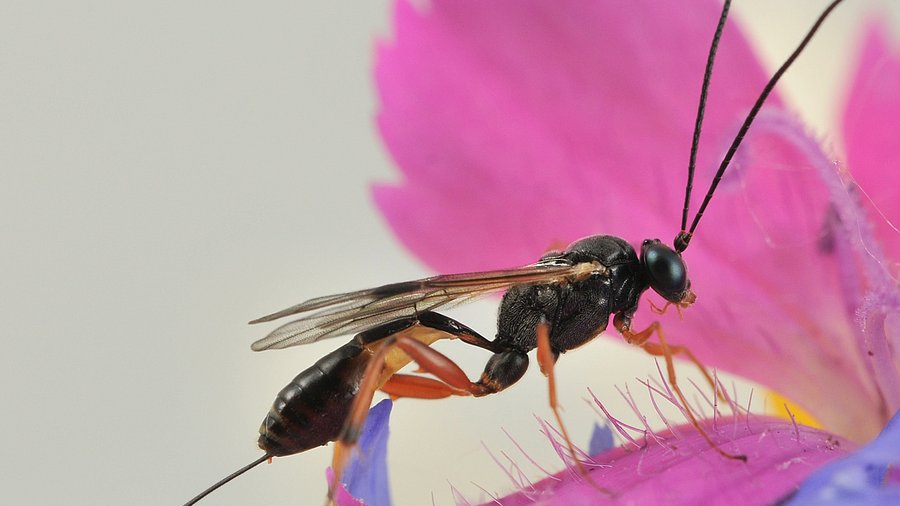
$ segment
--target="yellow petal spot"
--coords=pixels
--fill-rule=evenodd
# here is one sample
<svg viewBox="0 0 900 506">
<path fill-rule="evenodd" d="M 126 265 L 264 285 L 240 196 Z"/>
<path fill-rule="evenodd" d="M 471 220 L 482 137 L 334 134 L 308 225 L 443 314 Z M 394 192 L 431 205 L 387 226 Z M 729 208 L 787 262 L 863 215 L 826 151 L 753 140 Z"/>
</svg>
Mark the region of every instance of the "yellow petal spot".
<svg viewBox="0 0 900 506">
<path fill-rule="evenodd" d="M 792 415 L 798 424 L 800 424 L 815 428 L 823 428 L 823 426 L 811 415 L 800 407 L 781 395 L 773 391 L 768 394 L 767 410 L 769 414 L 790 420 Z"/>
</svg>

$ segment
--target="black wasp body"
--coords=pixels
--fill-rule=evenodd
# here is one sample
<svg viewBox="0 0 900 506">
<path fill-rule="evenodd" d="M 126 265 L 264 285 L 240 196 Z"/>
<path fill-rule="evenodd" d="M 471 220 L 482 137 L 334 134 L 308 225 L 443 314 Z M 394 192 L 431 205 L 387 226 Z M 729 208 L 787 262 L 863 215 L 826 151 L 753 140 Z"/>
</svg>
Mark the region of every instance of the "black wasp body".
<svg viewBox="0 0 900 506">
<path fill-rule="evenodd" d="M 606 329 L 610 315 L 617 315 L 629 324 L 637 308 L 640 296 L 650 285 L 647 269 L 630 244 L 620 238 L 611 236 L 590 236 L 574 243 L 561 253 L 553 252 L 544 256 L 541 260 L 563 259 L 574 264 L 596 262 L 606 268 L 580 281 L 569 283 L 519 285 L 512 288 L 505 294 L 499 310 L 496 343 L 506 349 L 525 353 L 537 347 L 535 328 L 542 319 L 551 322 L 550 343 L 552 350 L 557 354 L 579 347 Z M 659 244 L 659 241 L 648 241 L 648 244 Z"/>
<path fill-rule="evenodd" d="M 538 346 L 536 329 L 541 322 L 548 323 L 550 348 L 554 357 L 588 342 L 606 329 L 611 315 L 615 315 L 617 328 L 627 334 L 641 294 L 651 286 L 673 303 L 687 305 L 694 301 L 680 256 L 657 240 L 645 240 L 640 259 L 629 243 L 614 236 L 592 236 L 573 243 L 564 252 L 550 252 L 533 265 L 519 269 L 467 275 L 439 276 L 425 280 L 387 285 L 375 289 L 336 296 L 343 305 L 349 300 L 367 302 L 354 311 L 333 309 L 287 324 L 253 345 L 255 349 L 278 348 L 295 344 L 302 333 L 329 327 L 339 327 L 365 315 L 369 303 L 382 304 L 375 314 L 391 314 L 399 308 L 385 301 L 394 299 L 407 306 L 413 299 L 412 314 L 393 319 L 357 334 L 348 344 L 327 355 L 299 375 L 280 392 L 260 428 L 259 446 L 270 456 L 294 454 L 338 439 L 370 360 L 386 339 L 401 335 L 428 345 L 439 339 L 457 338 L 493 352 L 479 380 L 465 390 L 469 395 L 482 396 L 501 391 L 520 379 L 530 363 L 527 354 Z M 508 287 L 499 309 L 496 339 L 488 341 L 461 323 L 432 310 L 456 302 L 457 298 Z M 405 397 L 411 392 L 391 390 L 390 377 L 410 361 L 399 352 L 387 360 L 377 386 Z M 266 321 L 302 311 L 298 306 L 256 321 Z M 468 290 L 444 293 L 443 284 L 468 285 Z M 523 272 L 537 281 L 517 282 Z M 333 314 L 341 315 L 336 322 L 327 317 Z M 444 391 L 440 397 L 460 392 Z M 315 326 L 304 324 L 317 319 Z M 419 303 L 428 310 L 417 310 Z"/>
<path fill-rule="evenodd" d="M 743 455 L 730 454 L 719 448 L 698 422 L 676 381 L 672 355 L 681 354 L 694 362 L 715 391 L 715 382 L 705 369 L 685 347 L 667 344 L 656 321 L 637 333 L 631 329 L 639 298 L 649 287 L 677 307 L 687 307 L 695 301 L 682 257 L 716 188 L 752 122 L 780 77 L 800 54 L 829 13 L 843 0 L 833 0 L 790 56 L 774 74 L 753 105 L 721 163 L 703 201 L 688 228 L 688 214 L 698 143 L 713 62 L 731 2 L 725 0 L 707 60 L 694 132 L 680 231 L 674 239 L 674 250 L 655 239 L 643 241 L 639 256 L 629 243 L 615 236 L 591 236 L 572 243 L 565 251 L 545 254 L 537 263 L 520 268 L 477 273 L 442 275 L 415 281 L 396 283 L 366 290 L 316 298 L 251 322 L 266 322 L 294 315 L 302 315 L 251 345 L 255 351 L 289 347 L 332 337 L 355 334 L 353 339 L 301 373 L 281 391 L 260 429 L 259 445 L 265 453 L 262 457 L 211 486 L 187 504 L 195 503 L 226 482 L 270 458 L 292 454 L 335 441 L 334 471 L 337 484 L 350 449 L 355 445 L 376 389 L 395 397 L 441 398 L 453 395 L 482 396 L 501 391 L 521 379 L 529 364 L 528 352 L 535 349 L 541 370 L 549 379 L 550 403 L 573 461 L 585 475 L 558 412 L 553 369 L 558 355 L 587 343 L 607 328 L 610 319 L 627 341 L 665 359 L 669 385 L 682 404 L 686 417 L 712 448 L 728 459 L 747 460 Z M 436 311 L 489 293 L 503 292 L 495 339 L 489 341 L 468 327 Z M 455 339 L 492 352 L 479 379 L 473 383 L 452 360 L 429 346 L 440 339 Z M 402 374 L 397 372 L 412 361 L 428 376 Z M 648 341 L 655 334 L 658 342 Z"/>
</svg>

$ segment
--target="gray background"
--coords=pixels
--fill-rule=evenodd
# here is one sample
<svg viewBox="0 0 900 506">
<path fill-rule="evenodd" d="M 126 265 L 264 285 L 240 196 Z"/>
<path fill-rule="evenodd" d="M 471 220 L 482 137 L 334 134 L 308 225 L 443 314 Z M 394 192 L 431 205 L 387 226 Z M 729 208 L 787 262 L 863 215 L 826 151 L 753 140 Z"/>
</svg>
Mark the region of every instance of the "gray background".
<svg viewBox="0 0 900 506">
<path fill-rule="evenodd" d="M 176 504 L 257 456 L 255 432 L 276 392 L 295 374 L 342 341 L 336 340 L 279 352 L 254 354 L 248 344 L 265 330 L 246 327 L 246 320 L 313 296 L 423 276 L 429 273 L 394 241 L 369 199 L 368 184 L 397 178 L 373 128 L 372 42 L 388 33 L 388 2 L 117 2 L 0 2 L 0 314 L 3 458 L 0 462 L 0 499 L 7 504 Z M 554 468 L 559 467 L 530 414 L 548 417 L 544 382 L 534 367 L 520 385 L 489 400 L 403 401 L 395 409 L 389 458 L 396 504 L 453 503 L 448 481 L 473 500 L 481 495 L 476 484 L 492 491 L 508 489 L 508 482 L 480 444 L 516 455 L 500 428 L 504 427 L 534 456 Z M 838 138 L 833 123 L 862 14 L 878 6 L 898 20 L 897 2 L 848 1 L 785 80 L 790 100 L 827 140 Z M 627 420 L 634 420 L 613 387 L 655 373 L 652 359 L 609 339 L 567 355 L 559 372 L 565 415 L 576 441 L 585 442 L 595 415 L 582 401 L 589 386 Z M 257 469 L 210 497 L 207 504 L 319 504 L 330 450 L 320 449 Z M 784 56 L 826 2 L 765 0 L 735 5 L 771 67 Z M 495 308 L 489 300 L 454 314 L 491 336 Z M 451 345 L 450 351 L 473 376 L 480 371 L 484 356 Z"/>
</svg>

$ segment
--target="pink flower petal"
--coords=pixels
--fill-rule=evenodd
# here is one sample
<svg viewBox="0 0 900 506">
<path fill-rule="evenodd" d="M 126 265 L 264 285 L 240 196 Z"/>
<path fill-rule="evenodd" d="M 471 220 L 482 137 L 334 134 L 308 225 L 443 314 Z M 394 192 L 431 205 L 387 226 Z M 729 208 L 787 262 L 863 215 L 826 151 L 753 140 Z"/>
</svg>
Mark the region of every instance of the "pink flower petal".
<svg viewBox="0 0 900 506">
<path fill-rule="evenodd" d="M 334 502 L 339 506 L 365 506 L 365 503 L 361 500 L 354 497 L 348 492 L 346 487 L 344 484 L 340 484 L 335 491 Z M 326 480 L 329 487 L 330 487 L 334 479 L 334 472 L 330 467 L 326 469 Z"/>
<path fill-rule="evenodd" d="M 699 300 L 684 321 L 668 327 L 673 341 L 685 343 L 706 362 L 766 384 L 805 407 L 831 431 L 862 441 L 877 435 L 900 400 L 892 391 L 900 387 L 896 369 L 881 382 L 872 376 L 873 358 L 881 359 L 880 366 L 892 370 L 899 361 L 882 333 L 867 344 L 856 319 L 867 293 L 877 290 L 896 293 L 887 272 L 872 261 L 874 253 L 865 247 L 862 235 L 866 220 L 829 159 L 796 121 L 776 112 L 759 117 L 699 229 L 693 248 L 685 253 Z M 879 309 L 885 315 L 899 307 L 888 302 Z M 869 354 L 879 342 L 883 350 L 877 357 Z"/>
<path fill-rule="evenodd" d="M 603 495 L 582 479 L 565 471 L 536 483 L 533 490 L 525 490 L 488 504 L 499 504 L 504 506 L 594 504 L 655 504 L 678 505 L 715 504 L 771 505 L 792 493 L 807 476 L 824 464 L 845 455 L 854 449 L 853 444 L 824 432 L 777 419 L 751 417 L 747 420 L 705 422 L 705 427 L 715 441 L 724 443 L 724 449 L 748 455 L 747 463 L 725 459 L 709 446 L 694 428 L 683 426 L 672 432 L 658 433 L 641 448 L 626 445 L 593 458 L 591 477 L 596 483 L 610 490 L 615 496 Z"/>
<path fill-rule="evenodd" d="M 437 271 L 454 272 L 506 267 L 533 262 L 549 245 L 597 233 L 616 234 L 637 242 L 647 237 L 673 238 L 678 229 L 692 126 L 705 56 L 718 14 L 717 2 L 694 2 L 689 10 L 677 1 L 596 2 L 592 0 L 542 1 L 433 1 L 420 13 L 403 0 L 396 4 L 394 41 L 379 45 L 376 75 L 381 101 L 378 124 L 390 152 L 407 179 L 399 186 L 375 187 L 375 199 L 402 242 Z M 766 79 L 738 30 L 731 24 L 725 31 L 708 109 L 704 143 L 712 149 L 700 150 L 699 165 L 708 166 L 727 142 Z"/>
<path fill-rule="evenodd" d="M 378 120 L 386 144 L 407 178 L 400 187 L 376 187 L 375 198 L 401 240 L 430 265 L 444 272 L 504 267 L 531 262 L 549 245 L 589 234 L 617 234 L 636 244 L 645 237 L 673 238 L 678 226 L 683 177 L 703 59 L 717 13 L 716 2 L 700 3 L 687 10 L 678 2 L 559 2 L 449 2 L 437 0 L 422 14 L 403 2 L 397 4 L 395 42 L 380 47 L 376 72 L 383 105 Z M 898 291 L 866 221 L 833 164 L 803 128 L 770 100 L 719 188 L 685 257 L 698 299 L 682 321 L 663 320 L 669 342 L 687 345 L 704 363 L 738 373 L 769 386 L 799 403 L 837 434 L 863 441 L 876 435 L 900 400 Z M 765 77 L 736 29 L 726 29 L 713 82 L 698 167 L 698 199 Z M 635 318 L 639 328 L 657 317 L 644 311 Z"/>
<path fill-rule="evenodd" d="M 900 275 L 900 235 L 896 227 L 900 226 L 900 164 L 898 160 L 900 140 L 900 53 L 891 50 L 886 35 L 886 29 L 876 22 L 868 28 L 844 114 L 843 126 L 849 169 L 867 197 L 862 197 L 875 227 L 875 233 L 891 263 L 890 269 L 896 276 Z"/>
</svg>

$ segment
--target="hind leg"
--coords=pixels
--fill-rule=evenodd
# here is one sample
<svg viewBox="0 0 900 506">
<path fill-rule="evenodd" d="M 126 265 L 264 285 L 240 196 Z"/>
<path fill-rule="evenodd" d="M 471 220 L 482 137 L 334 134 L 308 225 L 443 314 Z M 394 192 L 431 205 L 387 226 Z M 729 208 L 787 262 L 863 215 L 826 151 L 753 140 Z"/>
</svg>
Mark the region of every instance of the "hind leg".
<svg viewBox="0 0 900 506">
<path fill-rule="evenodd" d="M 428 336 L 429 343 L 419 341 L 416 337 L 425 335 L 417 329 L 423 327 L 449 333 L 448 329 L 459 330 L 465 339 L 457 334 L 450 334 L 468 343 L 483 347 L 477 340 L 479 336 L 466 327 L 464 331 L 457 327 L 458 322 L 431 312 L 425 322 L 403 319 L 389 322 L 358 335 L 360 343 L 371 348 L 372 354 L 358 384 L 358 392 L 354 399 L 340 435 L 336 441 L 332 465 L 335 477 L 327 497 L 331 501 L 351 451 L 357 442 L 376 390 L 381 389 L 394 397 L 440 398 L 452 395 L 474 396 L 478 397 L 497 392 L 516 382 L 525 372 L 528 362 L 527 355 L 517 352 L 507 352 L 495 353 L 489 361 L 479 382 L 471 382 L 464 371 L 451 359 L 429 346 L 434 336 Z M 390 374 L 397 369 L 389 368 L 390 353 L 397 349 L 418 365 L 421 371 L 433 375 L 436 379 L 417 376 Z"/>
</svg>

